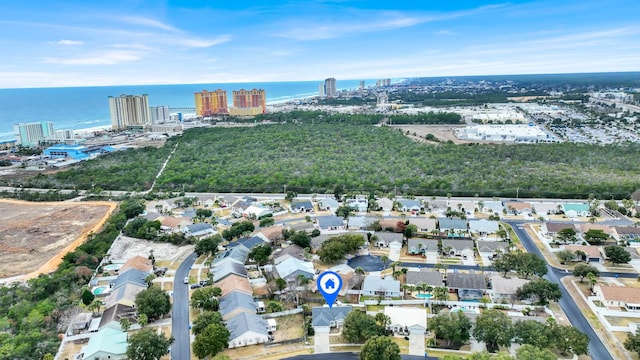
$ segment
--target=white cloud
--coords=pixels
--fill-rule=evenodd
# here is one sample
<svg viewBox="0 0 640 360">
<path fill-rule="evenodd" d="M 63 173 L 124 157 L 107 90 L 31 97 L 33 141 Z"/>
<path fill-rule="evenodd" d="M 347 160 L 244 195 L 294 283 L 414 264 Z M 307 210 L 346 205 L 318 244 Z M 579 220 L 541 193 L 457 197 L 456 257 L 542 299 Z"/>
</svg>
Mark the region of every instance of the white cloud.
<svg viewBox="0 0 640 360">
<path fill-rule="evenodd" d="M 137 25 L 141 25 L 147 27 L 159 29 L 174 32 L 180 32 L 181 30 L 164 23 L 157 20 L 152 19 L 144 17 L 128 16 L 120 17 L 116 19 L 120 21 L 131 24 Z"/>
<path fill-rule="evenodd" d="M 230 41 L 231 37 L 228 35 L 224 35 L 216 38 L 210 39 L 203 39 L 182 37 L 170 38 L 165 38 L 164 42 L 188 47 L 193 48 L 206 48 L 221 44 Z"/>
<path fill-rule="evenodd" d="M 120 50 L 114 50 L 112 51 L 106 51 L 79 57 L 71 58 L 64 58 L 44 57 L 39 60 L 42 62 L 51 64 L 74 65 L 112 65 L 140 60 L 143 58 L 139 52 Z"/>
<path fill-rule="evenodd" d="M 83 41 L 71 40 L 65 39 L 62 39 L 53 43 L 59 45 L 72 46 L 83 45 L 84 43 Z"/>
</svg>

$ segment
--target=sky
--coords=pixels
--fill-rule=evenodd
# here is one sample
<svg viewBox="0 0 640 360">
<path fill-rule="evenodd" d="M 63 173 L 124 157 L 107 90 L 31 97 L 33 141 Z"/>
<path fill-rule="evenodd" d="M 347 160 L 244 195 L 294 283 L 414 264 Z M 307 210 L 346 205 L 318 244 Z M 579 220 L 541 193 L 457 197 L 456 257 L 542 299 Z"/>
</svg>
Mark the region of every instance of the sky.
<svg viewBox="0 0 640 360">
<path fill-rule="evenodd" d="M 314 80 L 332 77 L 339 79 L 364 79 L 442 76 L 630 71 L 640 71 L 640 0 L 571 0 L 490 2 L 486 1 L 444 0 L 351 1 L 347 0 L 265 1 L 200 0 L 172 1 L 0 0 L 0 46 L 4 49 L 0 63 L 0 88 L 246 82 Z"/>
</svg>

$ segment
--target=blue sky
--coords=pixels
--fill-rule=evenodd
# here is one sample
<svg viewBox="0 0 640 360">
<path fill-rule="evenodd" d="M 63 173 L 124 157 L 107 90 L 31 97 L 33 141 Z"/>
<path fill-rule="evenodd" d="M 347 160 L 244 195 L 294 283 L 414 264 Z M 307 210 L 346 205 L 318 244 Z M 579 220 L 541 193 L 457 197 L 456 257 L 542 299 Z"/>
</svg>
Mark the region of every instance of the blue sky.
<svg viewBox="0 0 640 360">
<path fill-rule="evenodd" d="M 172 1 L 0 0 L 0 44 L 4 50 L 0 64 L 0 88 L 101 85 L 245 82 L 297 80 L 394 78 L 428 76 L 627 71 L 640 71 L 640 0 L 531 1 L 492 2 L 480 1 L 433 1 L 429 0 L 371 1 L 324 0 L 287 2 L 210 0 Z"/>
</svg>

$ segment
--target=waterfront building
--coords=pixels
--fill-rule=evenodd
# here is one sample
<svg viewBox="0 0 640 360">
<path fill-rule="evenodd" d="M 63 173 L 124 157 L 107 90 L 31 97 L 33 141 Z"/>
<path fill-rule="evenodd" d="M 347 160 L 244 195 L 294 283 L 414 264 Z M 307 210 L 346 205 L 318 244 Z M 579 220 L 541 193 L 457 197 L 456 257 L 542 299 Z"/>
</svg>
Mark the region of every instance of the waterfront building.
<svg viewBox="0 0 640 360">
<path fill-rule="evenodd" d="M 25 147 L 33 147 L 39 145 L 46 140 L 54 138 L 54 128 L 52 122 L 35 122 L 33 123 L 21 123 L 14 125 L 14 132 L 18 141 L 17 144 Z"/>
<path fill-rule="evenodd" d="M 170 109 L 169 106 L 156 106 L 154 107 L 150 107 L 151 124 L 159 124 L 167 122 L 169 122 L 171 119 Z"/>
<path fill-rule="evenodd" d="M 248 90 L 240 89 L 242 90 L 233 91 L 233 107 L 229 109 L 229 114 L 235 116 L 253 116 L 266 113 L 266 92 L 262 89 L 256 89 Z"/>
<path fill-rule="evenodd" d="M 112 127 L 113 130 L 124 130 L 130 128 L 139 128 L 151 124 L 151 119 L 147 93 L 140 95 L 122 95 L 118 97 L 109 96 L 109 104 L 111 117 Z"/>
<path fill-rule="evenodd" d="M 337 93 L 336 83 L 336 79 L 334 78 L 328 78 L 326 79 L 325 80 L 325 96 L 328 97 L 336 97 Z"/>
<path fill-rule="evenodd" d="M 319 84 L 319 91 L 318 89 L 319 95 L 320 97 L 324 97 L 325 95 L 325 86 L 324 82 Z"/>
<path fill-rule="evenodd" d="M 364 80 L 361 80 L 359 83 L 359 89 L 360 91 L 364 90 L 365 86 L 365 84 Z"/>
<path fill-rule="evenodd" d="M 220 89 L 211 92 L 206 90 L 195 93 L 195 100 L 196 114 L 199 116 L 208 116 L 222 114 L 229 114 L 227 95 L 227 91 Z"/>
</svg>

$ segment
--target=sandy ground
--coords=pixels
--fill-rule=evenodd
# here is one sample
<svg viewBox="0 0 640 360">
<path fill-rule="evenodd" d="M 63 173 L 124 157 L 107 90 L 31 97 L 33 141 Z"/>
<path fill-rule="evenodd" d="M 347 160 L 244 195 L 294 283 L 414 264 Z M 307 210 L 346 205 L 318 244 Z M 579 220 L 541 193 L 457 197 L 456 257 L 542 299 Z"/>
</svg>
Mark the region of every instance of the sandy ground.
<svg viewBox="0 0 640 360">
<path fill-rule="evenodd" d="M 155 242 L 123 236 L 117 238 L 112 245 L 109 254 L 111 260 L 127 260 L 136 256 L 148 257 L 151 249 L 157 262 L 159 261 L 172 263 L 177 262 L 178 264 L 194 251 L 194 246 L 177 246 L 169 243 Z"/>
<path fill-rule="evenodd" d="M 436 142 L 427 141 L 423 138 L 428 134 L 432 134 L 443 143 L 450 140 L 457 144 L 471 143 L 472 141 L 458 139 L 454 133 L 454 129 L 464 127 L 467 125 L 391 125 L 390 127 L 402 129 L 404 134 L 409 131 L 408 137 L 418 142 L 430 143 L 435 144 Z"/>
<path fill-rule="evenodd" d="M 0 280 L 11 281 L 23 280 L 35 277 L 42 273 L 54 271 L 61 262 L 64 255 L 73 250 L 84 242 L 88 234 L 99 232 L 101 228 L 118 204 L 114 202 L 49 202 L 37 203 L 5 199 L 0 199 Z"/>
</svg>

